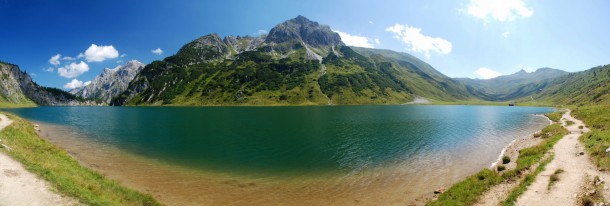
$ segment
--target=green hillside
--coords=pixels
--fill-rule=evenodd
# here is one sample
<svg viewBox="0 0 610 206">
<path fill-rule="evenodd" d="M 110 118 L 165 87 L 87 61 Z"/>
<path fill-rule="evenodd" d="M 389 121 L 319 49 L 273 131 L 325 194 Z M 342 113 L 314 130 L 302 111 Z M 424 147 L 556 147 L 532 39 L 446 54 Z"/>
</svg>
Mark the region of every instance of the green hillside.
<svg viewBox="0 0 610 206">
<path fill-rule="evenodd" d="M 534 101 L 536 104 L 553 105 L 605 105 L 610 104 L 610 65 L 596 67 L 585 71 L 573 73 L 557 78 L 551 80 L 546 88 L 529 97 L 519 99 L 517 102 L 530 102 Z"/>
<path fill-rule="evenodd" d="M 235 37 L 229 36 L 222 39 L 216 34 L 206 35 L 185 45 L 174 55 L 147 65 L 133 80 L 126 91 L 112 101 L 112 105 L 295 105 L 366 104 L 400 104 L 413 101 L 416 96 L 447 102 L 471 100 L 472 96 L 464 85 L 440 73 L 424 62 L 407 54 L 381 50 L 347 47 L 341 40 L 339 35 L 326 26 L 300 16 L 277 25 L 268 35 L 259 37 Z"/>
<path fill-rule="evenodd" d="M 501 76 L 490 79 L 480 79 L 458 78 L 455 79 L 473 89 L 473 94 L 476 94 L 479 98 L 490 101 L 508 101 L 532 95 L 552 84 L 550 82 L 557 78 L 568 74 L 568 72 L 556 69 L 546 68 L 541 68 L 533 72 L 528 73 L 523 70 L 513 74 Z"/>
</svg>

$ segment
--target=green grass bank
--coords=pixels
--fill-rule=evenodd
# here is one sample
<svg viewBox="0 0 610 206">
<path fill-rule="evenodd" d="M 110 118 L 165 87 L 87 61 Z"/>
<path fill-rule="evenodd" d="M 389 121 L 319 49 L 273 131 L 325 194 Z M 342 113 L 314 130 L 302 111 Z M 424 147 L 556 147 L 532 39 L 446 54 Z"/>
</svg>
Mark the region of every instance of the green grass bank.
<svg viewBox="0 0 610 206">
<path fill-rule="evenodd" d="M 0 139 L 12 149 L 1 148 L 0 151 L 5 153 L 23 164 L 26 169 L 36 174 L 46 180 L 58 191 L 63 194 L 76 198 L 82 203 L 89 205 L 162 205 L 151 196 L 125 187 L 116 181 L 105 178 L 102 174 L 82 166 L 65 151 L 45 140 L 40 138 L 34 129 L 33 125 L 22 119 L 13 115 L 6 114 L 14 122 L 0 132 Z"/>
</svg>

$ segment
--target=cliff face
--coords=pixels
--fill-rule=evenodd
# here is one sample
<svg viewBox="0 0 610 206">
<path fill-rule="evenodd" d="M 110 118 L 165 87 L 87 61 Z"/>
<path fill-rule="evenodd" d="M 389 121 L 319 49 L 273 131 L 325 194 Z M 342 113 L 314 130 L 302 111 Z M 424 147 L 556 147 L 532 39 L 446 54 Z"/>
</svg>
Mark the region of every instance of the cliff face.
<svg viewBox="0 0 610 206">
<path fill-rule="evenodd" d="M 144 68 L 144 64 L 136 60 L 132 60 L 126 64 L 112 69 L 107 68 L 89 84 L 83 87 L 72 90 L 69 92 L 85 99 L 99 100 L 107 104 L 116 96 L 124 92 L 137 74 Z"/>
<path fill-rule="evenodd" d="M 4 98 L 8 103 L 19 104 L 23 104 L 34 103 L 40 105 L 80 105 L 87 104 L 80 101 L 73 95 L 59 89 L 44 87 L 36 84 L 27 73 L 21 71 L 17 65 L 5 63 L 0 63 L 0 97 Z"/>
<path fill-rule="evenodd" d="M 291 19 L 279 24 L 273 28 L 271 30 L 268 36 L 266 37 L 265 42 L 278 44 L 295 41 L 302 42 L 311 47 L 330 46 L 343 46 L 344 44 L 338 34 L 332 31 L 330 27 L 326 25 L 322 25 L 316 22 L 310 20 L 302 16 L 298 16 L 297 18 Z"/>
</svg>

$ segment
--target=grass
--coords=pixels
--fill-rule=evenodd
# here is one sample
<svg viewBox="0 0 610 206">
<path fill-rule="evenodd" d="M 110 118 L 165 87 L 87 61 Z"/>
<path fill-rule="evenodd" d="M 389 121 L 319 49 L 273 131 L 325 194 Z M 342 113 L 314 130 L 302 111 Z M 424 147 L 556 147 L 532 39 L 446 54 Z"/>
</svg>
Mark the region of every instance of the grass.
<svg viewBox="0 0 610 206">
<path fill-rule="evenodd" d="M 566 126 L 570 126 L 576 123 L 572 121 L 567 120 L 569 121 L 566 121 Z"/>
<path fill-rule="evenodd" d="M 8 102 L 0 101 L 0 108 L 17 108 L 32 107 L 36 107 L 37 105 L 33 103 L 29 103 L 17 104 Z"/>
<path fill-rule="evenodd" d="M 549 135 L 544 141 L 535 146 L 528 148 L 523 149 L 519 151 L 519 156 L 517 160 L 517 171 L 523 171 L 527 169 L 541 160 L 547 151 L 549 151 L 554 145 L 557 142 L 565 135 L 569 132 L 566 129 L 557 124 L 552 124 L 543 129 L 541 133 Z"/>
<path fill-rule="evenodd" d="M 550 158 L 543 159 L 545 155 L 553 146 L 557 142 L 569 132 L 558 124 L 552 124 L 543 129 L 541 133 L 546 135 L 545 139 L 538 145 L 520 150 L 518 158 L 516 161 L 517 166 L 516 169 L 506 171 L 500 174 L 488 169 L 485 169 L 474 175 L 467 178 L 451 187 L 445 192 L 440 195 L 436 200 L 428 202 L 427 205 L 431 206 L 442 205 L 471 205 L 477 202 L 481 195 L 492 187 L 506 180 L 517 178 L 522 174 L 535 165 L 539 165 L 534 173 L 538 173 L 542 171 L 545 165 L 550 162 Z M 528 174 L 523 180 L 518 187 L 523 187 L 523 191 L 535 178 L 537 174 Z M 522 192 L 516 191 L 512 198 L 516 199 Z M 500 165 L 497 169 L 499 170 Z"/>
<path fill-rule="evenodd" d="M 26 169 L 38 175 L 49 182 L 51 185 L 61 193 L 76 198 L 82 203 L 89 205 L 161 205 L 154 198 L 149 195 L 141 193 L 123 186 L 116 181 L 108 179 L 99 173 L 82 166 L 64 151 L 45 140 L 40 138 L 33 128 L 31 124 L 24 120 L 13 115 L 6 115 L 14 121 L 11 125 L 0 131 L 0 135 L 4 144 L 12 148 L 10 151 L 5 150 L 1 151 L 6 153 L 16 160 L 22 163 Z"/>
<path fill-rule="evenodd" d="M 581 136 L 579 140 L 584 144 L 587 152 L 599 169 L 606 170 L 606 171 L 610 170 L 610 153 L 605 151 L 610 147 L 610 115 L 610 105 L 598 105 L 596 106 L 587 106 L 576 108 L 573 113 L 580 119 L 582 119 L 587 126 L 591 129 L 591 131 Z"/>
<path fill-rule="evenodd" d="M 546 114 L 544 115 L 547 117 L 554 122 L 559 122 L 561 118 L 563 113 L 561 112 L 555 112 Z"/>
<path fill-rule="evenodd" d="M 505 201 L 502 202 L 501 205 L 506 206 L 510 206 L 515 205 L 516 202 L 519 196 L 521 196 L 527 189 L 527 187 L 531 185 L 535 180 L 536 176 L 542 172 L 543 171 L 544 171 L 546 165 L 552 161 L 553 157 L 553 155 L 551 155 L 551 156 L 540 162 L 540 163 L 534 172 L 529 174 L 524 177 L 522 182 L 515 188 L 510 192 Z"/>
<path fill-rule="evenodd" d="M 437 200 L 426 204 L 430 206 L 434 206 L 467 205 L 471 205 L 475 203 L 481 195 L 491 187 L 498 184 L 503 180 L 501 176 L 494 172 L 488 169 L 484 169 L 478 173 L 469 177 L 465 180 L 454 185 L 445 192 L 441 194 Z"/>
<path fill-rule="evenodd" d="M 558 169 L 550 176 L 549 177 L 549 182 L 547 188 L 547 190 L 550 190 L 554 184 L 558 181 L 559 181 L 559 174 L 563 173 L 565 171 L 562 169 Z"/>
</svg>

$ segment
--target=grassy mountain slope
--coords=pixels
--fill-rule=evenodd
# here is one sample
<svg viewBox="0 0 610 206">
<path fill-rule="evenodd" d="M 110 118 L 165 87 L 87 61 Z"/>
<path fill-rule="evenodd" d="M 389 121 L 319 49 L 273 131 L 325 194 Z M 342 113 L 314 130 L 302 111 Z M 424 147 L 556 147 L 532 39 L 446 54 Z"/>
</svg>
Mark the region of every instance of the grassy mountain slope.
<svg viewBox="0 0 610 206">
<path fill-rule="evenodd" d="M 561 70 L 547 68 L 541 68 L 533 72 L 529 73 L 522 70 L 514 74 L 501 76 L 490 79 L 480 79 L 458 78 L 455 79 L 473 89 L 473 93 L 476 94 L 480 98 L 490 101 L 507 101 L 532 95 L 545 88 L 550 85 L 550 82 L 554 79 L 568 74 L 569 73 Z"/>
<path fill-rule="evenodd" d="M 439 72 L 423 61 L 409 54 L 397 52 L 389 50 L 361 48 L 357 47 L 350 47 L 355 51 L 367 57 L 371 58 L 376 64 L 389 66 L 395 69 L 400 79 L 412 93 L 416 95 L 433 99 L 448 101 L 458 101 L 472 99 L 472 94 L 466 86 L 450 78 Z"/>
<path fill-rule="evenodd" d="M 610 65 L 606 65 L 593 68 L 585 71 L 573 73 L 553 79 L 548 82 L 548 86 L 530 97 L 522 98 L 516 101 L 519 102 L 532 102 L 532 98 L 537 104 L 556 105 L 605 105 L 610 104 Z"/>
<path fill-rule="evenodd" d="M 216 34 L 206 35 L 185 45 L 174 55 L 147 65 L 134 79 L 125 92 L 113 100 L 112 105 L 314 105 L 337 104 L 398 104 L 412 101 L 416 95 L 444 101 L 464 100 L 472 97 L 465 86 L 443 75 L 422 61 L 408 55 L 380 50 L 370 50 L 345 46 L 338 35 L 328 27 L 300 16 L 275 26 L 268 35 L 259 37 L 226 37 L 222 39 Z M 384 56 L 386 52 L 390 57 Z"/>
</svg>

